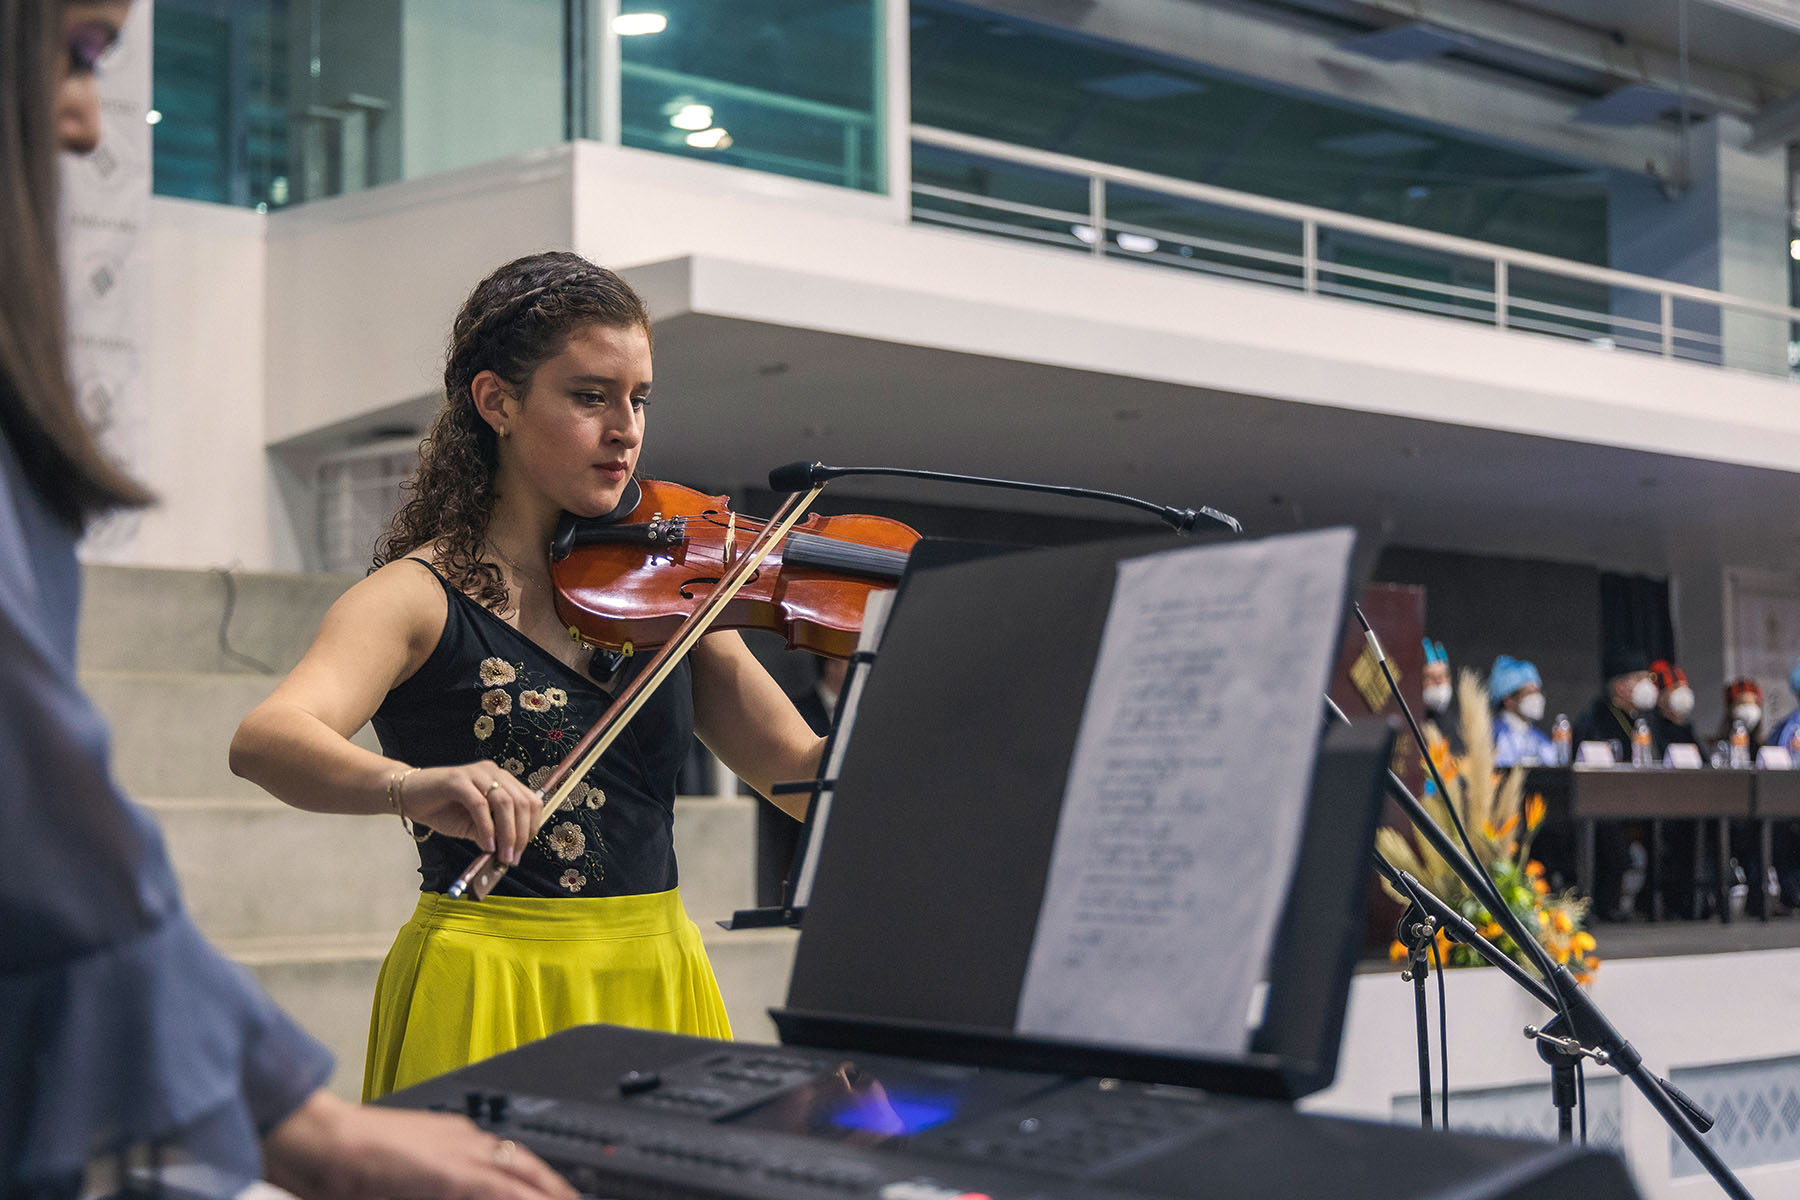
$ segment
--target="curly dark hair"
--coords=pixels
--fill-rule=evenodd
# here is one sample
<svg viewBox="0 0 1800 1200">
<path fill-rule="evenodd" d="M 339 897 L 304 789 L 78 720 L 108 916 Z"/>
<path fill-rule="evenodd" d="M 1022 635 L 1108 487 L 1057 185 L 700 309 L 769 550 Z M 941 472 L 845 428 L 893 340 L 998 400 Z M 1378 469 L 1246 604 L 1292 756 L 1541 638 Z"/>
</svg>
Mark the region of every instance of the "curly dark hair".
<svg viewBox="0 0 1800 1200">
<path fill-rule="evenodd" d="M 405 490 L 408 495 L 377 544 L 372 570 L 433 542 L 438 545 L 438 567 L 449 581 L 498 613 L 505 610 L 510 598 L 499 568 L 480 555 L 493 505 L 498 436 L 476 411 L 470 384 L 480 372 L 490 370 L 521 395 L 539 366 L 562 352 L 572 334 L 587 326 L 638 327 L 651 337 L 650 317 L 640 297 L 617 274 L 574 253 L 557 251 L 524 256 L 498 268 L 474 288 L 454 321 L 444 374 L 445 405 L 421 445 L 421 463 Z"/>
</svg>

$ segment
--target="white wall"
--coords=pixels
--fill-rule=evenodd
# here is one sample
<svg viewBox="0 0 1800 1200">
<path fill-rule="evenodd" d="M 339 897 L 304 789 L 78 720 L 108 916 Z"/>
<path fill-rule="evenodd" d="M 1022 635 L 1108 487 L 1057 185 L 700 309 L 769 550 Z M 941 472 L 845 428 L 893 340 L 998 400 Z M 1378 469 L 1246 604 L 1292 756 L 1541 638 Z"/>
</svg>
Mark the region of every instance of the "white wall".
<svg viewBox="0 0 1800 1200">
<path fill-rule="evenodd" d="M 143 446 L 146 479 L 162 499 L 158 507 L 144 514 L 133 557 L 143 564 L 198 567 L 237 563 L 254 570 L 273 566 L 274 524 L 271 515 L 263 411 L 265 268 L 265 217 L 246 210 L 157 196 L 151 203 L 149 231 L 152 302 L 148 346 L 149 413 Z"/>
<path fill-rule="evenodd" d="M 1800 1029 L 1791 1018 L 1800 1008 L 1800 951 L 1767 951 L 1739 954 L 1604 961 L 1591 990 L 1595 1002 L 1656 1075 L 1694 1066 L 1784 1058 L 1800 1054 Z M 1353 984 L 1339 1071 L 1334 1086 L 1304 1102 L 1309 1110 L 1388 1120 L 1396 1098 L 1418 1093 L 1412 986 L 1399 979 L 1397 965 L 1391 971 L 1358 975 Z M 1454 1127 L 1456 1090 L 1542 1083 L 1545 1108 L 1549 1107 L 1548 1070 L 1521 1032 L 1526 1023 L 1542 1024 L 1548 1013 L 1493 969 L 1462 969 L 1446 973 Z M 1625 1083 L 1622 1101 L 1622 1143 L 1645 1200 L 1683 1200 L 1720 1194 L 1709 1178 L 1671 1179 L 1667 1129 L 1634 1087 Z M 1742 1179 L 1754 1196 L 1800 1195 L 1800 1163 L 1745 1169 Z M 1434 980 L 1430 981 L 1434 1086 L 1441 1087 Z M 1615 1075 L 1611 1070 L 1588 1066 L 1589 1082 Z M 1599 953 L 1607 953 L 1602 926 Z"/>
<path fill-rule="evenodd" d="M 441 390 L 444 351 L 453 315 L 474 285 L 497 265 L 526 252 L 570 247 L 572 191 L 567 152 L 562 150 L 518 157 L 494 167 L 455 172 L 272 213 L 268 225 L 268 440 L 273 443 Z"/>
</svg>

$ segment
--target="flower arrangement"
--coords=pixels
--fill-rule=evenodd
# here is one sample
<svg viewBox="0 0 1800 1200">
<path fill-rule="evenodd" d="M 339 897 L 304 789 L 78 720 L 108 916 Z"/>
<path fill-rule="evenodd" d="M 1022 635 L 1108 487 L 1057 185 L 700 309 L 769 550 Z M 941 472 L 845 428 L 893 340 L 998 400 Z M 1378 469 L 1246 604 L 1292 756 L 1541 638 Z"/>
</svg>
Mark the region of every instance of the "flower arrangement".
<svg viewBox="0 0 1800 1200">
<path fill-rule="evenodd" d="M 1479 866 L 1486 871 L 1506 904 L 1538 938 L 1553 960 L 1568 967 L 1579 982 L 1587 983 L 1599 965 L 1594 937 L 1583 928 L 1590 901 L 1571 891 L 1553 895 L 1542 864 L 1529 857 L 1531 843 L 1545 816 L 1545 804 L 1540 796 L 1523 797 L 1524 770 L 1516 768 L 1502 774 L 1494 770 L 1491 718 L 1485 691 L 1474 672 L 1463 670 L 1458 680 L 1458 699 L 1467 754 L 1459 760 L 1451 756 L 1442 737 L 1432 739 L 1429 752 L 1445 783 L 1444 796 L 1428 785 L 1423 804 L 1436 825 L 1454 836 L 1450 813 L 1452 804 L 1468 833 Z M 1486 907 L 1427 843 L 1385 827 L 1377 832 L 1377 848 L 1393 865 L 1409 873 L 1475 925 L 1479 934 L 1513 959 L 1528 967 L 1531 963 Z M 1472 947 L 1451 941 L 1441 930 L 1437 935 L 1438 961 L 1445 966 L 1477 966 L 1484 962 Z M 1408 948 L 1397 940 L 1390 948 L 1391 958 L 1406 958 Z M 1411 900 L 1385 882 L 1386 891 L 1404 905 Z"/>
</svg>

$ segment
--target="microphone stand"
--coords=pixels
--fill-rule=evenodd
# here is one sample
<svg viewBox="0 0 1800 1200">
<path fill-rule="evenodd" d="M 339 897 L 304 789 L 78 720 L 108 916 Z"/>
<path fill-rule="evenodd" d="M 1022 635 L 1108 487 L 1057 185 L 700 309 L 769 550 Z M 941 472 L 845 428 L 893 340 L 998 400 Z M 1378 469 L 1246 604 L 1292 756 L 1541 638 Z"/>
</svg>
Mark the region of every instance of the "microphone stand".
<svg viewBox="0 0 1800 1200">
<path fill-rule="evenodd" d="M 1576 1061 L 1586 1057 L 1610 1066 L 1630 1080 L 1728 1196 L 1738 1200 L 1752 1200 L 1751 1194 L 1702 1136 L 1714 1123 L 1706 1112 L 1666 1080 L 1649 1072 L 1640 1054 L 1609 1021 L 1565 966 L 1553 962 L 1531 931 L 1498 893 L 1487 873 L 1441 829 L 1394 771 L 1387 771 L 1387 793 L 1399 803 L 1421 835 L 1477 897 L 1514 942 L 1531 957 L 1547 985 L 1559 1017 L 1543 1027 L 1526 1026 L 1525 1035 L 1542 1045 L 1547 1042 Z M 1421 730 L 1401 695 L 1384 653 L 1365 616 L 1356 609 L 1369 643 L 1423 751 L 1425 746 Z M 1425 761 L 1442 795 L 1449 796 L 1427 751 Z M 1446 806 L 1465 845 L 1469 842 L 1452 805 Z M 1530 990 L 1542 1000 L 1545 994 L 1535 987 Z M 1561 1033 L 1548 1032 L 1561 1021 Z M 1477 937 L 1470 945 L 1486 945 Z M 1559 1125 L 1567 1118 L 1559 1112 Z"/>
<path fill-rule="evenodd" d="M 1097 500 L 1135 508 L 1152 513 L 1179 532 L 1190 532 L 1202 518 L 1215 522 L 1241 535 L 1243 526 L 1236 518 L 1213 508 L 1185 509 L 1157 505 L 1131 496 L 1087 488 L 1011 480 L 910 468 L 884 467 L 833 467 L 815 461 L 791 463 L 769 472 L 770 489 L 779 492 L 801 491 L 835 478 L 858 475 L 912 478 Z"/>
</svg>

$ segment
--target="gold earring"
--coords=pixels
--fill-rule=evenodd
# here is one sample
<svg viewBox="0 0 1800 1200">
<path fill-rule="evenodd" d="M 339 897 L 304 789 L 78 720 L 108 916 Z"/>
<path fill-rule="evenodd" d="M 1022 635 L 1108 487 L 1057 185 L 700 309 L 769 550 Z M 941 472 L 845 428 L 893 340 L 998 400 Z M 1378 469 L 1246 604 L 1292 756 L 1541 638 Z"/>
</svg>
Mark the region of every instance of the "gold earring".
<svg viewBox="0 0 1800 1200">
<path fill-rule="evenodd" d="M 501 438 L 504 438 L 508 436 L 508 427 L 502 424 L 498 429 L 498 433 Z"/>
</svg>

